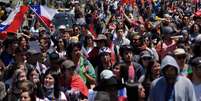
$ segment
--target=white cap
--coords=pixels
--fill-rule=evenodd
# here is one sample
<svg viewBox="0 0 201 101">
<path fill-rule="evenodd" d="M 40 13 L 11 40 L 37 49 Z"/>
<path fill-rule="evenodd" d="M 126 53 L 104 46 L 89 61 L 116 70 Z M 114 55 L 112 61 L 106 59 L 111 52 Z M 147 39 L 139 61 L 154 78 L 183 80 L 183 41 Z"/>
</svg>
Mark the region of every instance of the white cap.
<svg viewBox="0 0 201 101">
<path fill-rule="evenodd" d="M 65 25 L 61 25 L 60 24 L 59 29 L 66 29 L 66 26 Z"/>
<path fill-rule="evenodd" d="M 103 79 L 109 79 L 114 76 L 112 71 L 110 70 L 104 69 L 106 70 L 103 70 L 100 74 L 100 78 Z"/>
</svg>

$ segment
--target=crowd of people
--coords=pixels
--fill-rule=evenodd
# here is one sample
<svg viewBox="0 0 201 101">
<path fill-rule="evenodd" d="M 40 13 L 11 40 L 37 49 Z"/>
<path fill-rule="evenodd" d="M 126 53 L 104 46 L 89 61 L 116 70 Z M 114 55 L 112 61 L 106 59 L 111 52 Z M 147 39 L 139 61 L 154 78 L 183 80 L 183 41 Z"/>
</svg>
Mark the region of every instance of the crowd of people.
<svg viewBox="0 0 201 101">
<path fill-rule="evenodd" d="M 199 4 L 190 0 L 99 0 L 71 1 L 68 0 L 59 2 L 63 5 L 59 7 L 56 3 L 51 5 L 59 9 L 72 17 L 69 24 L 62 24 L 57 27 L 54 23 L 49 27 L 45 26 L 41 20 L 37 19 L 33 12 L 28 12 L 25 17 L 25 22 L 17 33 L 3 32 L 0 35 L 0 101 L 201 101 L 201 11 L 199 11 Z M 6 20 L 8 16 L 13 9 L 10 4 L 1 4 L 0 9 L 0 22 Z M 38 0 L 34 3 L 40 3 Z"/>
</svg>

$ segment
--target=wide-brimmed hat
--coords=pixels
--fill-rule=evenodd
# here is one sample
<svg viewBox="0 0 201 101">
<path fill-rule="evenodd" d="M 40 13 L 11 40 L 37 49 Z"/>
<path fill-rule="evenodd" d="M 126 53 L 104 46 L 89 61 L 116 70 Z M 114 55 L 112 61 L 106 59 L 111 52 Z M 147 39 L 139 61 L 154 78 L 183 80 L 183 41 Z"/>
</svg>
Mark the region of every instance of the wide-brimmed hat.
<svg viewBox="0 0 201 101">
<path fill-rule="evenodd" d="M 173 53 L 175 54 L 173 55 L 186 55 L 186 53 L 184 49 L 182 48 L 178 48 L 176 49 L 175 49 Z"/>
</svg>

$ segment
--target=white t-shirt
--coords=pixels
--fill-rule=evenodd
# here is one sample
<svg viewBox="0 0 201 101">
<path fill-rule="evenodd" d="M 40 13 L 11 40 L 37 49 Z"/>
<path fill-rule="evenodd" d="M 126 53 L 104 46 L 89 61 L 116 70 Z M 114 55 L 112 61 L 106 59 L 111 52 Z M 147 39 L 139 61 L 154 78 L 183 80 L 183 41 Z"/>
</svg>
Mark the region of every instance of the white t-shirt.
<svg viewBox="0 0 201 101">
<path fill-rule="evenodd" d="M 194 88 L 196 96 L 197 101 L 201 101 L 201 84 L 195 85 L 194 83 Z"/>
</svg>

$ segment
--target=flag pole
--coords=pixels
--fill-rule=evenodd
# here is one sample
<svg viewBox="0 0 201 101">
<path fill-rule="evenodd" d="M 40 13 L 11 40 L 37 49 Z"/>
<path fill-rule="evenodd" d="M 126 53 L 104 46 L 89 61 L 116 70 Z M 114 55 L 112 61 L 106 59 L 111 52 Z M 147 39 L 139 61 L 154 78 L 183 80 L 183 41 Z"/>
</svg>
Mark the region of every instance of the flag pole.
<svg viewBox="0 0 201 101">
<path fill-rule="evenodd" d="M 48 26 L 45 22 L 36 12 L 37 11 L 32 10 L 34 9 L 29 5 L 29 7 L 36 15 L 40 20 L 40 22 L 41 20 L 44 25 L 48 30 L 49 33 L 50 31 L 50 30 Z"/>
</svg>

